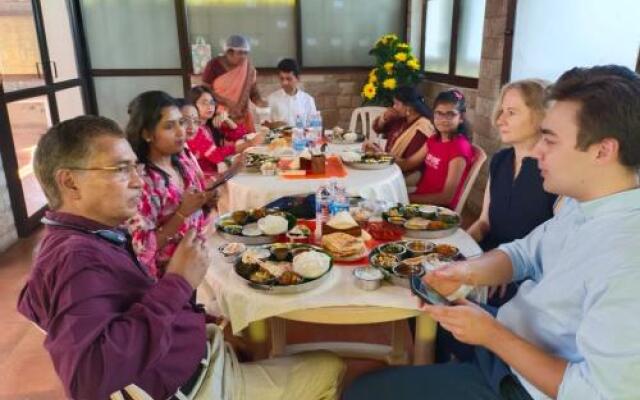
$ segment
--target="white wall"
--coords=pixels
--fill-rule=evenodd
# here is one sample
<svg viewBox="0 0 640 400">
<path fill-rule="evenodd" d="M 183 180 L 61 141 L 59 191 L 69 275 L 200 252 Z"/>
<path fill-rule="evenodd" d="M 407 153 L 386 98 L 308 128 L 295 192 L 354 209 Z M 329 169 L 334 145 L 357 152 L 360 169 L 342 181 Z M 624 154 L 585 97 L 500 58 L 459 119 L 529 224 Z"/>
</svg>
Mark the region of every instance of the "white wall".
<svg viewBox="0 0 640 400">
<path fill-rule="evenodd" d="M 640 0 L 518 0 L 516 14 L 511 80 L 534 77 L 547 79 L 553 81 L 563 72 L 575 66 L 588 66 L 604 64 L 619 64 L 635 69 L 640 43 Z"/>
</svg>

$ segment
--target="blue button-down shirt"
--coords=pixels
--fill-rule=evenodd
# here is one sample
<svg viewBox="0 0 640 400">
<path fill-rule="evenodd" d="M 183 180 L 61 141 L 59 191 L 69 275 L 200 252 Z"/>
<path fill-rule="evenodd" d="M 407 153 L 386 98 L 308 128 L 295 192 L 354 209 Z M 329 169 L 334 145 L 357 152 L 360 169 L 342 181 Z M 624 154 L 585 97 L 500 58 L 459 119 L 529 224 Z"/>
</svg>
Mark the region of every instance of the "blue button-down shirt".
<svg viewBox="0 0 640 400">
<path fill-rule="evenodd" d="M 559 389 L 558 399 L 640 399 L 640 189 L 634 189 L 587 202 L 568 199 L 555 217 L 541 225 L 524 238 L 498 247 L 510 257 L 513 267 L 513 280 L 527 279 L 520 287 L 517 295 L 499 310 L 498 319 L 513 332 L 546 351 L 569 361 Z M 534 399 L 548 398 L 514 371 Z"/>
</svg>

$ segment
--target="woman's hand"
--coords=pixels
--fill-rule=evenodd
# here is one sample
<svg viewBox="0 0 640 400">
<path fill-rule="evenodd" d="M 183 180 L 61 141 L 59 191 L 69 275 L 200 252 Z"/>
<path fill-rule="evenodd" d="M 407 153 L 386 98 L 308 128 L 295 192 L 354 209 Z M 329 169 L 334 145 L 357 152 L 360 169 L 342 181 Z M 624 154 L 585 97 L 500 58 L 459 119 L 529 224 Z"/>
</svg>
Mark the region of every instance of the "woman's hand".
<svg viewBox="0 0 640 400">
<path fill-rule="evenodd" d="M 362 151 L 367 152 L 369 152 L 380 153 L 385 151 L 376 143 L 372 141 L 368 140 L 367 140 L 363 143 L 362 147 Z"/>
<path fill-rule="evenodd" d="M 203 205 L 207 202 L 209 195 L 206 191 L 199 191 L 194 188 L 186 190 L 183 194 L 183 197 L 177 212 L 187 217 L 191 216 L 195 212 L 203 207 Z"/>
<path fill-rule="evenodd" d="M 253 139 L 248 142 L 250 142 L 252 146 L 257 146 L 262 145 L 265 141 L 266 137 L 266 133 L 264 132 L 265 131 L 256 133 Z"/>
</svg>

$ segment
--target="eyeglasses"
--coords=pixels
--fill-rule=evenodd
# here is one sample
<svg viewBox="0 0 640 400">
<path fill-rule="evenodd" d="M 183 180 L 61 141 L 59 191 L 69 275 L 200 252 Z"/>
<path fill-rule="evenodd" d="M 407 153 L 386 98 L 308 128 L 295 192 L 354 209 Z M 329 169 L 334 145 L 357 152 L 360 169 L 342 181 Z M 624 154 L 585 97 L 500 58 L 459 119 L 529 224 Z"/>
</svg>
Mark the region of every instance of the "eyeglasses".
<svg viewBox="0 0 640 400">
<path fill-rule="evenodd" d="M 85 168 L 75 167 L 66 167 L 70 170 L 87 171 L 105 171 L 114 173 L 120 180 L 124 180 L 130 177 L 134 171 L 138 176 L 142 176 L 145 168 L 145 164 L 140 162 L 130 163 L 122 164 L 114 166 L 94 167 Z"/>
<path fill-rule="evenodd" d="M 435 111 L 434 116 L 436 118 L 451 120 L 460 115 L 458 112 L 453 111 L 443 112 L 439 111 Z"/>
</svg>

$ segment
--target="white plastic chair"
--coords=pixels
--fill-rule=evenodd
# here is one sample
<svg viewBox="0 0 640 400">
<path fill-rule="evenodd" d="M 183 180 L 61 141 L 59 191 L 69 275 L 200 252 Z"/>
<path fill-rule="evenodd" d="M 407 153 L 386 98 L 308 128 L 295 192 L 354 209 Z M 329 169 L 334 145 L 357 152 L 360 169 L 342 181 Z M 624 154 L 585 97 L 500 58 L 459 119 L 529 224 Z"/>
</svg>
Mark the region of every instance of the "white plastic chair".
<svg viewBox="0 0 640 400">
<path fill-rule="evenodd" d="M 487 156 L 484 150 L 476 145 L 472 145 L 473 149 L 474 156 L 474 160 L 466 179 L 464 183 L 463 190 L 458 201 L 455 211 L 460 215 L 461 215 L 472 188 L 474 184 L 478 177 L 480 169 L 486 160 Z"/>
<path fill-rule="evenodd" d="M 370 106 L 366 107 L 360 107 L 355 109 L 352 113 L 349 128 L 350 132 L 359 132 L 363 134 L 366 139 L 374 139 L 376 138 L 371 136 L 377 134 L 373 129 L 373 123 L 377 117 L 386 111 L 385 107 Z M 360 122 L 361 129 L 357 131 L 358 125 Z"/>
</svg>

